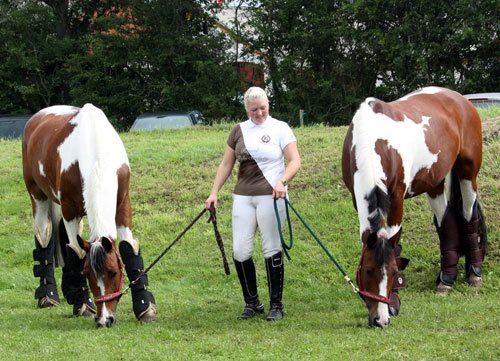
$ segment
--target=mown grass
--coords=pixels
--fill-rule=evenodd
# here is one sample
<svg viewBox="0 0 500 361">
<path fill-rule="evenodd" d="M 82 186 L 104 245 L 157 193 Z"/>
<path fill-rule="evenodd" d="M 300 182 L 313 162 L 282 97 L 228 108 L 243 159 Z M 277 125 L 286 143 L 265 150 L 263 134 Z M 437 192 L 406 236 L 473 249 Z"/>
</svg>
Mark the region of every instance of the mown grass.
<svg viewBox="0 0 500 361">
<path fill-rule="evenodd" d="M 260 317 L 244 322 L 235 319 L 243 305 L 233 265 L 229 277 L 224 276 L 220 255 L 210 226 L 204 220 L 193 227 L 150 272 L 150 288 L 155 294 L 159 312 L 159 322 L 142 326 L 134 318 L 128 293 L 122 298 L 118 311 L 118 324 L 110 329 L 96 329 L 93 320 L 71 317 L 71 306 L 64 303 L 58 308 L 39 310 L 33 297 L 37 283 L 32 274 L 32 256 L 33 240 L 30 202 L 22 181 L 20 140 L 0 140 L 0 301 L 0 347 L 2 360 L 79 360 L 83 359 L 106 360 L 436 360 L 500 360 L 500 316 L 498 310 L 500 278 L 499 253 L 500 226 L 499 217 L 500 140 L 496 137 L 485 144 L 479 183 L 481 200 L 489 228 L 490 251 L 484 265 L 484 288 L 477 290 L 467 287 L 461 274 L 455 288 L 447 298 L 437 297 L 433 292 L 434 280 L 439 268 L 438 242 L 427 201 L 422 197 L 406 201 L 402 243 L 404 255 L 412 260 L 406 272 L 409 287 L 401 292 L 402 312 L 386 330 L 367 328 L 367 310 L 298 220 L 293 219 L 295 240 L 291 261 L 286 263 L 284 302 L 287 314 L 281 322 L 269 323 Z M 145 263 L 149 264 L 203 208 L 217 166 L 221 158 L 230 124 L 211 127 L 159 132 L 122 134 L 133 170 L 131 193 L 134 215 L 134 234 L 141 241 Z M 340 165 L 341 149 L 346 127 L 314 126 L 295 130 L 304 166 L 290 187 L 291 201 L 353 279 L 359 257 L 358 224 L 349 194 L 343 186 Z M 236 177 L 232 177 L 223 189 L 218 213 L 219 227 L 225 242 L 227 255 L 231 255 L 231 191 Z M 264 265 L 258 240 L 255 254 L 261 299 L 268 299 Z"/>
</svg>

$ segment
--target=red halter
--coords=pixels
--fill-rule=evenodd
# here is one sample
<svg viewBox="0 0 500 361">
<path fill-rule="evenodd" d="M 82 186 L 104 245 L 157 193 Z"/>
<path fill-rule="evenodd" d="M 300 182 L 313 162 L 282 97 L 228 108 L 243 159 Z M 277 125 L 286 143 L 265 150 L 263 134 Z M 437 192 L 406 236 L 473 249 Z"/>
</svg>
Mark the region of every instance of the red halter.
<svg viewBox="0 0 500 361">
<path fill-rule="evenodd" d="M 117 257 L 120 265 L 120 273 L 121 271 L 120 277 L 119 290 L 115 292 L 108 294 L 102 295 L 98 297 L 95 298 L 94 302 L 97 304 L 111 301 L 112 300 L 118 299 L 119 300 L 121 296 L 125 293 L 123 290 L 124 276 L 123 267 L 123 263 L 118 253 L 115 251 Z"/>
<path fill-rule="evenodd" d="M 358 266 L 356 277 L 356 280 L 358 288 L 358 293 L 363 300 L 366 298 L 374 300 L 378 302 L 384 303 L 389 305 L 391 301 L 390 300 L 390 292 L 388 297 L 381 296 L 381 295 L 370 292 L 363 289 L 362 288 L 360 281 L 361 275 L 361 266 L 363 259 L 364 252 L 364 248 L 363 248 L 361 257 L 360 262 Z"/>
<path fill-rule="evenodd" d="M 97 304 L 101 303 L 108 302 L 115 299 L 119 299 L 124 293 L 122 290 L 123 286 L 124 276 L 123 270 L 121 270 L 120 280 L 119 291 L 114 292 L 109 294 L 103 295 L 96 297 L 94 302 Z"/>
</svg>

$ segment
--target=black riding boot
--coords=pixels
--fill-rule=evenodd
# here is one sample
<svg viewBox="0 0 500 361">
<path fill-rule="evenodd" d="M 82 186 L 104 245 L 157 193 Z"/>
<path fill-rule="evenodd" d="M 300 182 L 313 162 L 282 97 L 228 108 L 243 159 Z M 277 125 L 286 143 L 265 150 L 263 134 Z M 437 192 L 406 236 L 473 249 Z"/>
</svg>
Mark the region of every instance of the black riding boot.
<svg viewBox="0 0 500 361">
<path fill-rule="evenodd" d="M 264 305 L 259 300 L 257 289 L 256 274 L 254 263 L 252 257 L 244 262 L 240 262 L 233 259 L 238 276 L 242 289 L 243 295 L 245 302 L 245 306 L 243 311 L 239 318 L 243 320 L 248 319 L 254 316 L 258 313 L 262 313 L 264 310 Z"/>
<path fill-rule="evenodd" d="M 144 269 L 142 254 L 135 255 L 132 246 L 126 241 L 121 241 L 119 245 L 119 249 L 122 260 L 124 262 L 127 275 L 130 282 L 138 281 L 134 284 L 130 284 L 130 288 L 132 292 L 133 309 L 136 317 L 139 321 L 146 322 L 157 321 L 155 300 L 153 294 L 147 289 L 148 283 L 148 275 L 146 274 L 142 275 L 138 280 L 137 279 Z"/>
<path fill-rule="evenodd" d="M 440 227 L 438 226 L 436 218 L 434 216 L 434 223 L 436 227 L 440 242 L 441 260 L 441 270 L 436 281 L 437 286 L 436 290 L 438 294 L 446 294 L 453 284 L 456 279 L 458 270 L 457 266 L 460 254 L 460 230 L 456 208 L 449 204 L 446 209 Z"/>
<path fill-rule="evenodd" d="M 66 250 L 65 264 L 62 270 L 62 281 L 61 288 L 64 296 L 69 304 L 73 306 L 73 315 L 90 317 L 96 315 L 96 308 L 90 296 L 86 278 L 83 272 L 83 270 L 85 259 L 80 259 L 73 249 L 67 245 Z"/>
<path fill-rule="evenodd" d="M 482 263 L 484 255 L 481 242 L 480 225 L 481 220 L 477 204 L 477 201 L 473 207 L 473 213 L 470 221 L 465 223 L 464 247 L 464 251 L 466 259 L 466 279 L 471 286 L 480 287 L 482 282 L 481 276 L 482 272 Z"/>
<path fill-rule="evenodd" d="M 35 248 L 33 251 L 33 258 L 35 262 L 39 261 L 39 264 L 33 266 L 33 270 L 34 276 L 40 278 L 40 283 L 35 292 L 35 299 L 38 299 L 38 307 L 43 308 L 60 305 L 60 300 L 58 294 L 56 282 L 54 275 L 54 254 L 55 248 L 54 241 L 52 238 L 45 249 L 42 247 L 35 237 Z"/>
<path fill-rule="evenodd" d="M 269 321 L 273 321 L 282 319 L 284 314 L 282 300 L 282 296 L 284 277 L 284 267 L 282 253 L 281 251 L 271 257 L 266 259 L 265 258 L 270 299 L 270 307 L 271 307 L 266 319 Z"/>
</svg>

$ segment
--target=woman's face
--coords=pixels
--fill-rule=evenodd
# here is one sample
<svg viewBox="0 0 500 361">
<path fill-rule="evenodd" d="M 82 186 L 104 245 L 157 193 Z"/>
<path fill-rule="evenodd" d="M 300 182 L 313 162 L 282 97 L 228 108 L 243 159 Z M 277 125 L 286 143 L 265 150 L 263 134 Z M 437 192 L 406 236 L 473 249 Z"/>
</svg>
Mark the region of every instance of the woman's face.
<svg viewBox="0 0 500 361">
<path fill-rule="evenodd" d="M 257 98 L 250 102 L 248 105 L 247 115 L 252 121 L 259 124 L 264 122 L 269 114 L 269 105 L 267 99 L 263 98 Z"/>
</svg>

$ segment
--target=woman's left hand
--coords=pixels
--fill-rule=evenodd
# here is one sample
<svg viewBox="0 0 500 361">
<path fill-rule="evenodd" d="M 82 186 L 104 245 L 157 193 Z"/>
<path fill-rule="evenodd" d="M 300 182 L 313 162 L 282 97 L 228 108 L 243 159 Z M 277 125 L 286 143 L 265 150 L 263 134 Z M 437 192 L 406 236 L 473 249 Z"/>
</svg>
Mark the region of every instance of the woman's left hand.
<svg viewBox="0 0 500 361">
<path fill-rule="evenodd" d="M 285 198 L 286 194 L 286 189 L 284 185 L 283 185 L 281 181 L 279 181 L 273 190 L 273 198 L 277 199 L 280 198 Z"/>
</svg>

